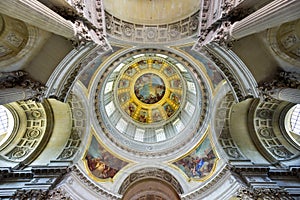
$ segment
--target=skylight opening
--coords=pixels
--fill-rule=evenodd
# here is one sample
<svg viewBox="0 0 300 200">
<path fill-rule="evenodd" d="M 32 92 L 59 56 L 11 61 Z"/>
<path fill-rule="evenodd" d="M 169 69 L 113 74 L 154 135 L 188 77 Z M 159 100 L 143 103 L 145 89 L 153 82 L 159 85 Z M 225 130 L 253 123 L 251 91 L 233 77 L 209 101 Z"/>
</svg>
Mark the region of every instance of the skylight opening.
<svg viewBox="0 0 300 200">
<path fill-rule="evenodd" d="M 0 106 L 0 135 L 7 133 L 9 122 L 9 117 L 7 111 L 7 110 L 4 106 Z"/>
<path fill-rule="evenodd" d="M 290 127 L 292 132 L 298 135 L 300 135 L 300 104 L 297 104 L 293 109 L 290 119 Z"/>
</svg>

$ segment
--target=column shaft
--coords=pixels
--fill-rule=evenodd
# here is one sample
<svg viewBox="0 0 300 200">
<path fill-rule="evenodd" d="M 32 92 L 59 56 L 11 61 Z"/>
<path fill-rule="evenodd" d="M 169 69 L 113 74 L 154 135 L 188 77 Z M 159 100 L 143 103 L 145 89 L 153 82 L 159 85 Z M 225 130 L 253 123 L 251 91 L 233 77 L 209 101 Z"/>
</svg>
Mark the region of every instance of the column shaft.
<svg viewBox="0 0 300 200">
<path fill-rule="evenodd" d="M 231 28 L 230 33 L 231 38 L 238 39 L 254 33 L 256 33 L 272 27 L 278 26 L 286 22 L 292 21 L 300 18 L 300 0 L 275 0 L 270 3 L 262 8 L 251 14 L 245 18 L 240 21 L 234 23 Z"/>
<path fill-rule="evenodd" d="M 298 89 L 287 88 L 283 88 L 281 89 L 277 89 L 269 91 L 272 93 L 271 96 L 276 99 L 285 101 L 293 103 L 300 104 L 300 90 Z"/>
<path fill-rule="evenodd" d="M 65 19 L 41 3 L 36 0 L 0 0 L 0 12 L 13 18 L 15 18 L 42 29 L 70 39 L 74 37 L 76 33 L 75 28 L 72 22 Z"/>
</svg>

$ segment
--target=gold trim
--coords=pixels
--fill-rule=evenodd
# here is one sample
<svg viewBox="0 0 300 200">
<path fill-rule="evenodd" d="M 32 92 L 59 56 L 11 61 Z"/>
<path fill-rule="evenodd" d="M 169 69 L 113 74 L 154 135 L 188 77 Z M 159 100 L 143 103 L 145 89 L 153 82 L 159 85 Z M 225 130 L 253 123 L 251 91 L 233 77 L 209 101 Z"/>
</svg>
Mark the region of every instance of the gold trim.
<svg viewBox="0 0 300 200">
<path fill-rule="evenodd" d="M 167 119 L 175 115 L 175 114 L 179 109 L 181 105 L 180 103 L 185 96 L 183 93 L 183 89 L 171 87 L 171 81 L 176 80 L 180 81 L 183 88 L 185 88 L 185 82 L 183 78 L 180 74 L 180 72 L 174 64 L 163 58 L 154 55 L 148 56 L 143 55 L 138 57 L 126 65 L 120 70 L 120 74 L 115 82 L 115 86 L 114 90 L 116 101 L 120 102 L 120 95 L 126 95 L 123 93 L 129 93 L 127 96 L 131 97 L 127 101 L 120 104 L 120 106 L 124 112 L 136 121 L 148 124 L 154 122 L 159 122 Z M 138 79 L 145 74 L 154 74 L 161 78 L 163 82 L 165 88 L 164 95 L 159 101 L 152 104 L 148 104 L 142 101 L 136 96 L 135 91 L 135 85 Z M 159 113 L 162 118 L 163 119 L 158 121 L 153 119 L 152 112 L 154 109 L 158 109 Z M 172 109 L 172 115 L 168 116 L 165 109 L 160 108 L 165 106 L 169 104 Z M 172 92 L 173 93 L 180 96 L 179 101 L 175 102 L 171 97 Z M 165 70 L 167 66 L 172 66 L 172 70 L 171 74 L 167 74 Z M 125 82 L 125 88 L 122 84 L 122 87 L 118 88 L 119 84 L 123 79 Z M 143 115 L 142 121 L 138 118 L 141 114 L 140 111 L 145 111 Z M 126 73 L 128 69 L 135 69 L 131 74 Z M 159 67 L 154 66 L 155 61 L 159 61 Z M 139 65 L 139 62 L 146 62 L 146 66 L 142 65 L 144 64 Z M 130 105 L 133 105 L 132 110 L 128 110 Z M 127 84 L 125 80 L 131 81 Z"/>
</svg>

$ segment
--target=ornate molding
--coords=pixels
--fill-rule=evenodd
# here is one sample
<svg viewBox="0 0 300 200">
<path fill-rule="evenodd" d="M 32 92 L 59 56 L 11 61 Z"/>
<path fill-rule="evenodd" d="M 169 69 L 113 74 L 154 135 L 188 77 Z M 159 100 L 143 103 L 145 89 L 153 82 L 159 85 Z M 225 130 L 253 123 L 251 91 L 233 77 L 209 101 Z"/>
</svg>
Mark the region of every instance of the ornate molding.
<svg viewBox="0 0 300 200">
<path fill-rule="evenodd" d="M 71 40 L 75 48 L 79 48 L 91 42 L 93 42 L 100 46 L 105 51 L 111 50 L 111 48 L 106 39 L 104 28 L 103 5 L 102 0 L 98 0 L 89 2 L 84 4 L 84 2 L 82 1 L 73 0 L 69 2 L 69 3 L 72 8 L 60 6 L 60 7 L 52 5 L 52 9 L 57 13 L 62 16 L 66 19 L 72 21 L 76 29 L 76 33 L 75 37 Z M 94 16 L 92 16 L 92 12 L 97 14 Z"/>
<path fill-rule="evenodd" d="M 238 199 L 245 200 L 243 199 L 252 200 L 260 199 L 265 200 L 271 199 L 278 200 L 291 200 L 295 199 L 291 197 L 284 189 L 276 188 L 259 188 L 251 189 L 243 187 L 239 189 L 236 196 Z"/>
<path fill-rule="evenodd" d="M 98 198 L 102 197 L 105 199 L 115 200 L 119 200 L 121 199 L 117 196 L 111 193 L 110 193 L 104 189 L 101 188 L 92 181 L 75 165 L 74 165 L 69 169 L 72 170 L 68 173 L 74 174 L 80 181 L 82 183 L 86 186 L 86 188 L 96 193 Z M 72 177 L 68 180 L 68 184 L 72 185 L 74 183 L 74 179 Z M 63 185 L 60 185 L 60 187 L 63 187 Z M 73 196 L 71 195 L 70 195 L 71 197 Z M 99 195 L 101 196 L 98 196 Z"/>
<path fill-rule="evenodd" d="M 47 196 L 47 199 L 64 200 L 71 200 L 73 199 L 69 196 L 72 196 L 63 189 L 61 188 L 56 188 L 50 191 L 49 192 Z"/>
<path fill-rule="evenodd" d="M 205 0 L 201 11 L 199 31 L 199 37 L 193 48 L 199 50 L 204 46 L 212 42 L 216 42 L 221 46 L 225 48 L 232 48 L 234 40 L 230 34 L 230 30 L 234 22 L 235 22 L 244 18 L 254 11 L 250 9 L 243 9 L 235 7 L 241 2 L 238 3 L 232 0 L 226 0 L 221 4 L 219 8 L 214 9 L 215 4 L 209 1 L 210 0 Z M 213 10 L 215 10 L 214 14 L 209 13 Z"/>
<path fill-rule="evenodd" d="M 221 46 L 227 48 L 231 48 L 233 45 L 232 41 L 229 34 L 231 25 L 232 25 L 230 21 L 222 19 L 217 22 L 201 32 L 198 39 L 193 48 L 197 51 L 199 51 L 201 50 L 203 46 L 212 42 L 216 42 L 217 43 Z"/>
<path fill-rule="evenodd" d="M 5 182 L 9 181 L 11 186 L 9 189 L 3 188 L 0 189 L 0 198 L 18 199 L 49 199 L 49 189 L 54 187 L 61 179 L 64 174 L 68 171 L 67 167 L 61 167 L 63 166 L 57 167 L 40 166 L 38 167 L 34 167 L 30 170 L 13 170 L 10 168 L 0 168 L 0 174 L 1 180 L 5 181 Z"/>
<path fill-rule="evenodd" d="M 168 42 L 177 40 L 192 36 L 196 34 L 198 29 L 199 20 L 198 19 L 199 11 L 186 18 L 171 24 L 152 25 L 136 24 L 121 20 L 107 12 L 105 12 L 106 28 L 107 34 L 113 37 L 120 39 L 129 41 L 145 43 Z"/>
<path fill-rule="evenodd" d="M 250 97 L 252 96 L 247 96 L 243 94 L 243 90 L 244 90 L 239 82 L 238 78 L 236 74 L 235 75 L 232 69 L 230 69 L 230 68 L 222 58 L 211 50 L 207 48 L 206 47 L 206 52 L 207 54 L 217 66 L 218 66 L 225 76 L 230 85 L 233 90 L 234 94 L 236 97 L 238 101 L 242 101 Z"/>
<path fill-rule="evenodd" d="M 18 200 L 21 199 L 35 199 L 46 200 L 48 195 L 48 191 L 47 190 L 37 189 L 25 190 L 19 189 L 21 190 L 17 190 L 17 191 L 10 199 Z"/>
<path fill-rule="evenodd" d="M 32 79 L 27 72 L 20 70 L 19 71 L 5 72 L 0 72 L 0 91 L 9 88 L 16 88 L 28 91 L 31 91 L 31 95 L 26 96 L 31 98 L 31 100 L 40 101 L 42 101 L 46 87 L 42 84 L 39 82 Z M 25 99 L 17 99 L 12 101 L 23 100 L 27 100 Z"/>
<path fill-rule="evenodd" d="M 295 72 L 289 72 L 281 71 L 279 72 L 278 72 L 276 77 L 272 80 L 268 82 L 263 82 L 259 83 L 258 88 L 260 92 L 261 97 L 265 102 L 271 101 L 274 99 L 273 94 L 276 89 L 290 88 L 295 89 L 300 89 L 300 74 Z"/>
</svg>

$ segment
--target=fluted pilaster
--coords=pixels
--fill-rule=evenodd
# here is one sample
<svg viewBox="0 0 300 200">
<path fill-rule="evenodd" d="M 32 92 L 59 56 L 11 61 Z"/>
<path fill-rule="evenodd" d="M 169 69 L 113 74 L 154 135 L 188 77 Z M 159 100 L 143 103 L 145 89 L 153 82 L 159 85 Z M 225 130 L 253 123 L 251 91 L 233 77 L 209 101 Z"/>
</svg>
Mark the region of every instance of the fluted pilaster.
<svg viewBox="0 0 300 200">
<path fill-rule="evenodd" d="M 292 21 L 300 18 L 300 0 L 275 0 L 253 13 L 248 16 L 240 21 L 234 23 L 231 28 L 230 35 L 232 39 L 238 39 L 254 33 L 256 33 L 272 27 L 278 26 L 286 22 Z"/>
<path fill-rule="evenodd" d="M 42 29 L 70 39 L 74 37 L 76 33 L 75 28 L 72 22 L 65 19 L 41 3 L 36 0 L 0 0 L 0 12 L 13 18 L 15 18 Z"/>
<path fill-rule="evenodd" d="M 269 95 L 276 99 L 285 101 L 293 103 L 300 104 L 300 90 L 298 89 L 287 88 L 283 88 L 281 89 L 277 89 L 269 91 L 273 94 Z"/>
</svg>

